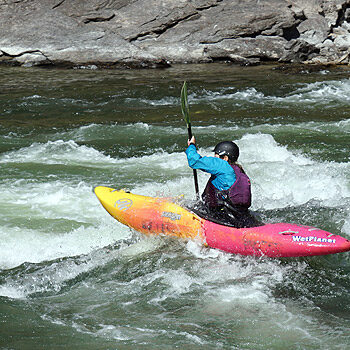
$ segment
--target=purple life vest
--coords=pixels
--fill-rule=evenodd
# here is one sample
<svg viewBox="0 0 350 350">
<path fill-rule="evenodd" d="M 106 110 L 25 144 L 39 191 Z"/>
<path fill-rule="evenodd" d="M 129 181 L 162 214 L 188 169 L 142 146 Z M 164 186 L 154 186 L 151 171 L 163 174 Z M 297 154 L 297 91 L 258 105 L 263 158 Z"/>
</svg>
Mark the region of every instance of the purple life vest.
<svg viewBox="0 0 350 350">
<path fill-rule="evenodd" d="M 221 191 L 216 188 L 212 183 L 212 176 L 208 181 L 205 189 L 202 195 L 202 197 L 206 204 L 210 207 L 217 207 L 221 205 L 223 201 L 223 197 L 228 197 L 229 203 L 235 207 L 239 207 L 248 209 L 251 205 L 251 185 L 249 177 L 242 171 L 240 167 L 234 164 L 230 164 L 234 171 L 236 175 L 236 180 L 232 186 L 227 190 Z"/>
</svg>

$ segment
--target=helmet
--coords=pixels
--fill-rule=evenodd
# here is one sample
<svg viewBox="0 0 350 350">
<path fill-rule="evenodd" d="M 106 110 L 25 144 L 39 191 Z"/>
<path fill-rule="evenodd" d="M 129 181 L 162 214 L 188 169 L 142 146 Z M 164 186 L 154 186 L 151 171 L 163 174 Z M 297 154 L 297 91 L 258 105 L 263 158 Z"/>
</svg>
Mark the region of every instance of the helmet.
<svg viewBox="0 0 350 350">
<path fill-rule="evenodd" d="M 237 160 L 239 156 L 239 149 L 237 145 L 234 142 L 230 141 L 225 141 L 218 143 L 215 147 L 213 151 L 214 152 L 220 156 L 222 156 L 227 155 L 230 161 L 231 160 L 233 162 L 237 161 Z"/>
</svg>

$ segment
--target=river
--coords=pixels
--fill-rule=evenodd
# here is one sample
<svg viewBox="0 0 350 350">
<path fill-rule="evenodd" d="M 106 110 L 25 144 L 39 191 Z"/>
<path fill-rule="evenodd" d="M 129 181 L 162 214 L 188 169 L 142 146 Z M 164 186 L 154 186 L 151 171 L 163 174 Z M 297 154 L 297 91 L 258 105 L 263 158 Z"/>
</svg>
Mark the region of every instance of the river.
<svg viewBox="0 0 350 350">
<path fill-rule="evenodd" d="M 210 155 L 214 145 L 221 140 L 234 140 L 241 149 L 240 162 L 252 180 L 253 202 L 252 209 L 260 213 L 266 222 L 289 222 L 310 225 L 350 238 L 350 72 L 348 68 L 299 69 L 295 71 L 279 66 L 238 67 L 232 65 L 214 64 L 210 65 L 181 65 L 163 70 L 98 70 L 88 67 L 72 70 L 1 67 L 0 115 L 0 349 L 344 349 L 350 347 L 350 253 L 316 257 L 276 259 L 236 256 L 201 246 L 198 242 L 164 237 L 144 236 L 127 228 L 108 215 L 92 192 L 93 186 L 102 185 L 128 189 L 135 193 L 154 196 L 176 196 L 182 194 L 190 200 L 195 197 L 192 170 L 188 168 L 184 152 L 187 142 L 187 130 L 181 115 L 179 95 L 183 81 L 187 79 L 193 132 L 202 155 Z M 202 191 L 208 176 L 199 172 L 199 186 Z"/>
</svg>

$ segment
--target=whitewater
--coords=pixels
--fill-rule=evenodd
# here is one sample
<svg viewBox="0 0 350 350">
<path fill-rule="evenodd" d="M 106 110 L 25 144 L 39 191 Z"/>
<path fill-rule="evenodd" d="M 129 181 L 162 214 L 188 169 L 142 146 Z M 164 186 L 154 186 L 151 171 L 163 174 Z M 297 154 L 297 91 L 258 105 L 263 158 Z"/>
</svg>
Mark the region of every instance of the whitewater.
<svg viewBox="0 0 350 350">
<path fill-rule="evenodd" d="M 286 75 L 270 67 L 237 68 L 214 64 L 204 70 L 178 66 L 167 71 L 108 72 L 100 71 L 42 71 L 11 68 L 0 71 L 8 83 L 0 96 L 0 304 L 3 316 L 0 347 L 18 349 L 74 348 L 78 349 L 181 348 L 291 349 L 298 348 L 318 349 L 347 348 L 350 344 L 349 306 L 350 302 L 350 253 L 311 258 L 275 259 L 235 256 L 202 246 L 200 242 L 142 235 L 115 221 L 102 207 L 93 193 L 93 187 L 100 185 L 129 190 L 137 194 L 169 197 L 182 195 L 190 200 L 195 198 L 192 170 L 188 167 L 184 151 L 187 144 L 187 129 L 181 117 L 179 93 L 183 80 L 188 79 L 190 109 L 193 127 L 201 156 L 211 156 L 214 143 L 226 139 L 234 140 L 241 149 L 240 162 L 252 180 L 253 208 L 266 222 L 291 222 L 315 226 L 350 239 L 350 173 L 349 156 L 350 134 L 350 83 L 347 71 L 323 71 L 301 75 Z M 199 172 L 199 186 L 202 191 L 209 175 Z"/>
</svg>

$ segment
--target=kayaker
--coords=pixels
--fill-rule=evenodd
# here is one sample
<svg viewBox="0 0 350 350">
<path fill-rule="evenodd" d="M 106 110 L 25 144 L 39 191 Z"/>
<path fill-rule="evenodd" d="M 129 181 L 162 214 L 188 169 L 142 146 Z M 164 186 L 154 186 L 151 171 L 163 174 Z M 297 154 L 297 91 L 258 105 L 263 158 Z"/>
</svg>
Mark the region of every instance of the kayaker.
<svg viewBox="0 0 350 350">
<path fill-rule="evenodd" d="M 188 147 L 186 151 L 189 166 L 193 169 L 198 169 L 211 174 L 204 191 L 202 197 L 207 210 L 215 219 L 222 220 L 237 227 L 245 227 L 256 226 L 256 221 L 248 210 L 251 204 L 251 187 L 250 180 L 241 166 L 236 163 L 239 156 L 239 148 L 233 141 L 224 141 L 217 144 L 214 149 L 214 157 L 203 157 L 198 154 L 195 143 L 195 136 L 188 140 Z"/>
</svg>

